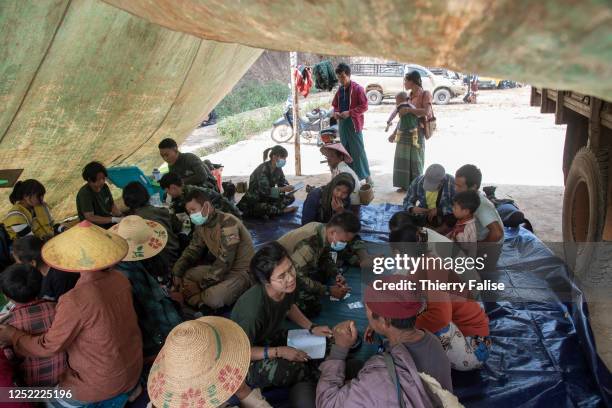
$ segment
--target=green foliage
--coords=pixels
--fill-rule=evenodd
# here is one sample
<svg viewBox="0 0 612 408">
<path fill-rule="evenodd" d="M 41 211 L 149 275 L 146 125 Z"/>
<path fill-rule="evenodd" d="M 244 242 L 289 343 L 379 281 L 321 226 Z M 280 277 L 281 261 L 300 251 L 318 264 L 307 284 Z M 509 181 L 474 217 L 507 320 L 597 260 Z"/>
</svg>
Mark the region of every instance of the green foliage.
<svg viewBox="0 0 612 408">
<path fill-rule="evenodd" d="M 289 92 L 287 85 L 279 81 L 273 81 L 262 84 L 256 81 L 248 81 L 233 89 L 216 107 L 215 110 L 219 118 L 223 118 L 260 108 L 274 105 L 283 102 L 287 99 Z"/>
<path fill-rule="evenodd" d="M 279 104 L 259 110 L 257 113 L 249 112 L 228 117 L 221 120 L 218 125 L 217 130 L 222 137 L 226 145 L 231 145 L 245 139 L 247 136 L 269 129 L 274 121 L 283 115 L 284 108 L 284 104 Z"/>
<path fill-rule="evenodd" d="M 286 105 L 282 103 L 260 109 L 254 112 L 247 112 L 223 118 L 218 122 L 217 129 L 218 134 L 222 137 L 222 141 L 212 146 L 200 149 L 195 152 L 199 157 L 205 156 L 220 151 L 226 147 L 234 144 L 246 139 L 250 136 L 269 129 L 272 127 L 273 122 L 282 116 Z M 307 111 L 311 110 L 318 107 L 329 108 L 329 100 L 326 98 L 305 103 L 301 108 L 302 116 Z"/>
</svg>

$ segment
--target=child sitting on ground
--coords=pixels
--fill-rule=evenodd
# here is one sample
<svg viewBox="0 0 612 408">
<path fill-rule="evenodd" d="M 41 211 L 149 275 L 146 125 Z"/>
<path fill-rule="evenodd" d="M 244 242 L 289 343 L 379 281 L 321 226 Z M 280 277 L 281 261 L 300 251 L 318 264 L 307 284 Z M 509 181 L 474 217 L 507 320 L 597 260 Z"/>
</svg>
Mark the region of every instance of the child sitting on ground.
<svg viewBox="0 0 612 408">
<path fill-rule="evenodd" d="M 456 217 L 457 221 L 453 228 L 447 236 L 455 242 L 459 243 L 460 248 L 466 255 L 476 257 L 477 230 L 474 215 L 480 204 L 480 198 L 478 192 L 469 189 L 468 191 L 457 193 L 453 200 L 453 215 Z"/>
<path fill-rule="evenodd" d="M 11 310 L 5 323 L 33 335 L 44 334 L 50 328 L 55 316 L 55 302 L 37 298 L 41 290 L 42 274 L 30 264 L 15 264 L 5 269 L 0 276 L 0 288 L 5 296 L 15 304 Z M 30 387 L 35 386 L 41 387 L 48 386 L 54 386 L 59 383 L 60 377 L 67 367 L 66 356 L 65 352 L 60 352 L 50 357 L 23 356 L 14 354 L 11 349 L 4 349 L 5 354 L 17 363 L 17 370 L 23 385 Z"/>
</svg>

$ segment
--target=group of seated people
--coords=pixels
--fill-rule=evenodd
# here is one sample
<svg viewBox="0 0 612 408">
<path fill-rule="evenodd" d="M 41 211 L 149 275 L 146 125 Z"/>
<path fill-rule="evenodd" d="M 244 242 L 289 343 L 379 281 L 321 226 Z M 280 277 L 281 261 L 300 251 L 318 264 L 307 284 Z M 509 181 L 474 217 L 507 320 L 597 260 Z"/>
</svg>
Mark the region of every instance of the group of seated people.
<svg viewBox="0 0 612 408">
<path fill-rule="evenodd" d="M 161 378 L 156 363 L 168 357 L 164 351 L 167 338 L 194 317 L 228 315 L 245 332 L 251 346 L 248 372 L 226 389 L 241 406 L 269 407 L 259 390 L 274 387 L 290 387 L 295 406 L 395 406 L 400 398 L 407 405 L 431 405 L 431 395 L 422 387 L 437 387 L 452 394 L 450 369 L 469 370 L 481 368 L 490 350 L 488 319 L 479 303 L 462 294 L 390 292 L 383 297 L 366 284 L 364 299 L 369 326 L 363 334 L 366 342 L 372 342 L 377 334 L 386 339 L 380 352 L 364 363 L 346 359 L 351 349 L 358 343 L 355 322 L 346 321 L 331 328 L 311 321 L 321 314 L 325 296 L 341 300 L 352 290 L 339 268 L 346 265 L 367 267 L 372 260 L 359 236 L 359 182 L 345 162 L 351 158 L 341 146 L 323 146 L 333 177 L 327 185 L 312 190 L 304 203 L 302 225 L 256 251 L 250 233 L 240 218 L 244 216 L 268 218 L 295 211 L 293 192 L 282 171 L 288 152 L 279 146 L 264 151 L 264 161 L 251 176 L 248 190 L 237 206 L 220 193 L 209 169 L 195 155 L 179 152 L 174 140 L 166 139 L 159 144 L 161 156 L 168 162 L 170 171 L 158 183 L 171 199 L 170 209 L 150 205 L 148 190 L 137 181 L 124 186 L 122 197 L 126 210 L 121 211 L 110 193 L 105 166 L 94 161 L 83 168 L 84 185 L 77 194 L 77 211 L 81 222 L 70 228 L 55 223 L 44 200 L 45 188 L 36 179 L 17 183 L 11 196 L 13 207 L 2 222 L 12 241 L 13 264 L 0 273 L 0 291 L 14 304 L 0 330 L 1 359 L 7 359 L 14 365 L 16 384 L 31 386 L 56 386 L 73 391 L 71 396 L 55 400 L 55 406 L 83 406 L 93 403 L 111 403 L 118 407 L 137 397 L 149 378 L 148 393 L 155 407 L 181 405 L 163 390 L 172 384 Z M 478 192 L 481 176 L 476 166 L 464 165 L 453 178 L 436 164 L 410 186 L 403 210 L 391 218 L 389 239 L 393 252 L 429 257 L 437 256 L 426 243 L 446 234 L 452 239 L 459 237 L 501 243 L 504 230 L 489 210 L 493 205 Z M 315 335 L 334 339 L 325 362 L 311 361 L 305 352 L 287 346 L 286 318 Z M 451 272 L 444 270 L 421 270 L 412 279 L 452 279 Z M 399 387 L 388 376 L 388 364 L 393 364 Z M 205 356 L 189 355 L 185 365 Z M 398 275 L 384 276 L 391 283 Z M 223 353 L 231 353 L 232 342 Z M 480 200 L 461 194 L 465 191 Z"/>
</svg>

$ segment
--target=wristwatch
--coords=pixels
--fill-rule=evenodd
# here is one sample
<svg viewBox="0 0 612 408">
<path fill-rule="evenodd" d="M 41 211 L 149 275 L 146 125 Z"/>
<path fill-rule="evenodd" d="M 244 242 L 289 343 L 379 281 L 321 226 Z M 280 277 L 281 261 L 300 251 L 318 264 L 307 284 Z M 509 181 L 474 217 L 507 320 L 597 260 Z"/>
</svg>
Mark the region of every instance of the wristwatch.
<svg viewBox="0 0 612 408">
<path fill-rule="evenodd" d="M 312 323 L 309 329 L 308 330 L 310 334 L 314 334 L 312 332 L 314 328 L 318 326 L 317 324 Z"/>
</svg>

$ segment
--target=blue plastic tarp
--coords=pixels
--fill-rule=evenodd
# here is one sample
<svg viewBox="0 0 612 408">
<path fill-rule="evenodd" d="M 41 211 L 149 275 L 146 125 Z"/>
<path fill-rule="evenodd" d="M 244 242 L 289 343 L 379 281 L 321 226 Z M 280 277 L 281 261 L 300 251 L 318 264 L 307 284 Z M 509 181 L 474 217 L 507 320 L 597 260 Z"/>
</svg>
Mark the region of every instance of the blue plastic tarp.
<svg viewBox="0 0 612 408">
<path fill-rule="evenodd" d="M 484 302 L 485 309 L 490 319 L 490 332 L 493 344 L 489 360 L 482 370 L 469 373 L 453 372 L 454 389 L 463 404 L 469 407 L 592 407 L 607 405 L 611 402 L 611 375 L 598 356 L 589 322 L 586 301 L 580 291 L 571 284 L 566 266 L 534 235 L 525 229 L 505 229 L 506 236 L 495 279 L 506 284 L 505 296 L 494 302 Z M 367 324 L 364 309 L 349 310 L 345 303 L 360 300 L 359 270 L 355 269 L 345 274 L 354 291 L 350 299 L 340 302 L 324 301 L 323 313 L 316 319 L 329 325 L 347 319 L 354 319 L 362 333 Z M 388 221 L 393 214 L 402 209 L 398 206 L 387 204 L 362 207 L 362 238 L 370 242 L 385 242 L 388 234 Z M 257 246 L 275 239 L 300 225 L 300 212 L 267 221 L 245 221 Z M 574 290 L 573 302 L 555 301 L 556 295 L 553 287 L 558 290 L 561 285 Z M 546 302 L 525 301 L 524 290 L 537 290 L 545 294 Z M 358 357 L 365 358 L 376 350 L 373 346 L 364 346 L 358 353 Z"/>
</svg>

